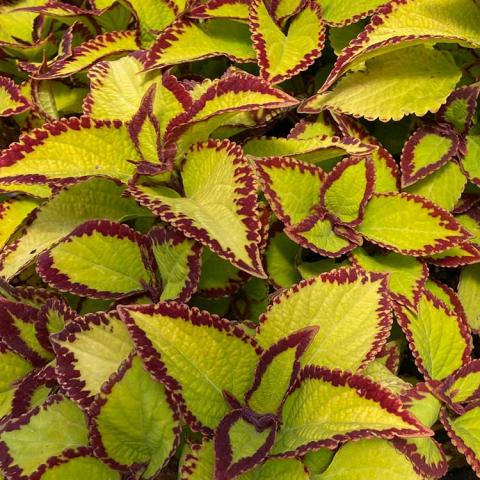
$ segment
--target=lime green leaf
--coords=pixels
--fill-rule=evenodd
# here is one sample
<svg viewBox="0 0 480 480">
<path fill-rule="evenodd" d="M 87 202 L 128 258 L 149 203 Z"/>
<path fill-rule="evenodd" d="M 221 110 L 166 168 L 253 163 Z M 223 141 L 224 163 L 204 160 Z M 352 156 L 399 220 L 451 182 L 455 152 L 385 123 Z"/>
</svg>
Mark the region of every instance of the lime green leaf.
<svg viewBox="0 0 480 480">
<path fill-rule="evenodd" d="M 285 230 L 286 234 L 295 242 L 321 255 L 333 258 L 338 257 L 350 251 L 358 245 L 362 243 L 362 239 L 357 234 L 347 227 L 335 225 L 332 220 L 328 218 L 324 218 L 316 213 L 314 213 L 298 224 L 293 226 L 288 226 Z"/>
<path fill-rule="evenodd" d="M 398 320 L 407 338 L 418 368 L 426 377 L 435 380 L 440 380 L 445 378 L 463 365 L 470 357 L 472 345 L 472 340 L 465 319 L 453 312 L 449 311 L 443 302 L 427 289 L 420 299 L 418 306 L 418 313 L 416 314 L 405 308 L 400 308 L 396 310 Z"/>
<path fill-rule="evenodd" d="M 388 253 L 384 255 L 368 255 L 364 249 L 359 247 L 351 253 L 352 261 L 366 271 L 384 273 L 389 274 L 388 279 L 388 287 L 391 297 L 397 302 L 415 309 L 418 302 L 423 291 L 426 280 L 428 276 L 428 267 L 413 257 L 404 256 L 394 253 Z"/>
<path fill-rule="evenodd" d="M 140 204 L 148 207 L 157 215 L 180 230 L 187 236 L 194 239 L 207 246 L 220 256 L 228 260 L 237 267 L 259 277 L 264 277 L 258 246 L 260 239 L 260 223 L 258 218 L 257 197 L 252 169 L 239 147 L 228 141 L 216 142 L 212 140 L 206 143 L 199 143 L 190 150 L 183 165 L 182 176 L 185 197 L 179 197 L 177 193 L 169 189 L 161 187 L 157 188 L 141 185 L 131 186 L 129 191 Z"/>
<path fill-rule="evenodd" d="M 396 375 L 379 360 L 375 359 L 374 361 L 370 362 L 362 372 L 362 376 L 368 377 L 373 381 L 394 394 L 399 395 L 404 393 L 410 389 L 411 385 Z"/>
<path fill-rule="evenodd" d="M 470 135 L 466 137 L 466 154 L 462 157 L 461 162 L 463 169 L 470 180 L 470 181 L 476 185 L 480 185 L 480 169 L 478 159 L 480 155 L 480 135 Z"/>
<path fill-rule="evenodd" d="M 480 332 L 480 304 L 478 300 L 480 293 L 480 265 L 470 265 L 463 268 L 460 274 L 460 280 L 458 286 L 458 295 L 464 309 L 468 323 L 471 329 L 476 333 Z"/>
<path fill-rule="evenodd" d="M 379 7 L 385 3 L 385 0 L 361 0 L 354 3 L 353 4 L 347 0 L 319 0 L 319 3 L 322 9 L 323 16 L 325 20 L 329 25 L 338 26 L 346 25 L 351 23 L 355 23 L 365 17 L 372 15 Z"/>
<path fill-rule="evenodd" d="M 415 472 L 412 463 L 401 453 L 396 450 L 390 442 L 378 439 L 371 440 L 363 440 L 356 442 L 349 442 L 340 449 L 335 456 L 329 468 L 322 474 L 314 477 L 315 480 L 342 480 L 346 478 L 350 480 L 363 480 L 367 478 L 370 480 L 383 480 L 387 477 L 391 480 L 423 480 L 423 476 Z"/>
<path fill-rule="evenodd" d="M 309 216 L 313 207 L 320 203 L 320 191 L 326 175 L 319 167 L 287 157 L 270 157 L 256 161 L 258 175 L 265 195 L 277 217 L 284 223 L 288 225 L 297 224 Z"/>
<path fill-rule="evenodd" d="M 449 402 L 456 404 L 475 402 L 477 402 L 480 397 L 480 362 L 477 358 L 462 367 L 444 381 L 440 388 L 441 395 L 448 398 Z M 462 412 L 462 408 L 458 408 L 458 406 L 454 405 L 459 412 Z"/>
<path fill-rule="evenodd" d="M 358 231 L 367 239 L 386 248 L 406 255 L 425 256 L 443 251 L 458 244 L 465 242 L 469 236 L 452 215 L 422 197 L 406 194 L 388 194 L 374 194 L 366 207 L 363 221 L 358 227 Z M 377 222 L 380 217 L 383 222 Z"/>
<path fill-rule="evenodd" d="M 460 452 L 464 454 L 468 462 L 479 476 L 480 472 L 480 441 L 478 425 L 480 421 L 480 406 L 470 410 L 466 413 L 454 419 L 448 416 L 444 410 L 441 418 L 442 422 L 448 433 L 453 443 Z"/>
<path fill-rule="evenodd" d="M 93 176 L 109 176 L 126 182 L 133 174 L 136 167 L 131 163 L 140 159 L 129 137 L 127 130 L 120 123 L 112 122 L 94 121 L 86 117 L 63 120 L 46 125 L 21 138 L 20 143 L 12 144 L 9 149 L 4 150 L 0 157 L 0 183 L 47 183 L 52 181 Z"/>
<path fill-rule="evenodd" d="M 207 20 L 203 23 L 197 23 L 186 18 L 181 18 L 163 31 L 157 38 L 151 49 L 147 52 L 144 64 L 147 70 L 158 68 L 170 65 L 222 55 L 226 56 L 236 62 L 248 62 L 256 59 L 250 37 L 250 33 L 246 24 L 226 19 L 213 19 Z"/>
<path fill-rule="evenodd" d="M 308 480 L 310 477 L 307 470 L 301 461 L 296 459 L 289 459 L 273 458 L 265 461 L 262 465 L 239 477 L 239 480 Z"/>
<path fill-rule="evenodd" d="M 271 415 L 260 417 L 253 416 L 251 411 L 245 408 L 234 410 L 226 415 L 220 423 L 215 432 L 214 442 L 215 454 L 215 478 L 236 478 L 241 474 L 250 470 L 264 461 L 272 447 L 275 437 L 277 424 L 277 420 Z"/>
<path fill-rule="evenodd" d="M 11 198 L 0 201 L 0 249 L 4 246 L 21 225 L 28 216 L 38 205 L 38 201 L 28 198 L 15 197 L 17 198 Z"/>
<path fill-rule="evenodd" d="M 24 302 L 11 301 L 0 297 L 0 313 L 2 320 L 0 323 L 0 336 L 3 342 L 12 350 L 28 360 L 34 365 L 38 367 L 43 365 L 52 359 L 53 356 L 50 349 L 45 349 L 38 339 L 36 325 L 38 321 L 38 310 Z"/>
<path fill-rule="evenodd" d="M 262 354 L 255 375 L 254 383 L 245 396 L 245 400 L 249 408 L 259 414 L 269 414 L 279 412 L 286 394 L 299 373 L 300 365 L 300 360 L 305 351 L 311 343 L 319 328 L 314 326 L 305 328 L 286 337 L 274 344 Z"/>
<path fill-rule="evenodd" d="M 186 152 L 191 145 L 203 140 L 207 140 L 220 126 L 234 124 L 239 119 L 242 126 L 242 118 L 247 125 L 252 126 L 252 120 L 256 118 L 258 110 L 267 119 L 279 109 L 287 108 L 298 104 L 298 100 L 280 90 L 273 87 L 259 77 L 234 69 L 229 69 L 219 79 L 212 81 L 207 81 L 200 85 L 191 95 L 195 100 L 190 109 L 185 108 L 185 112 L 171 121 L 166 132 L 165 148 L 169 154 L 174 155 L 177 165 L 181 163 Z M 256 125 L 258 119 L 253 124 Z"/>
<path fill-rule="evenodd" d="M 356 155 L 361 155 L 371 153 L 374 149 L 374 147 L 363 144 L 359 140 L 351 138 L 341 138 L 334 136 L 322 135 L 304 139 L 293 137 L 285 138 L 265 137 L 252 139 L 246 142 L 244 146 L 245 153 L 257 157 L 267 157 L 276 156 L 283 157 L 290 156 L 309 163 L 318 163 L 321 165 L 327 161 L 347 154 Z"/>
<path fill-rule="evenodd" d="M 160 228 L 155 228 L 149 232 L 152 253 L 157 265 L 161 282 L 162 292 L 160 298 L 161 301 L 168 300 L 176 300 L 186 302 L 191 298 L 192 294 L 196 291 L 200 275 L 202 249 L 201 245 L 193 240 L 185 238 L 183 234 L 177 231 Z"/>
<path fill-rule="evenodd" d="M 46 471 L 40 478 L 42 480 L 64 480 L 68 478 L 89 478 L 97 480 L 121 480 L 121 473 L 111 469 L 101 461 L 91 456 L 83 455 L 69 460 L 65 463 L 63 463 L 49 467 Z"/>
<path fill-rule="evenodd" d="M 57 377 L 59 382 L 70 397 L 84 407 L 88 407 L 93 399 L 101 390 L 102 385 L 117 371 L 119 367 L 127 358 L 134 348 L 125 325 L 114 313 L 102 313 L 89 314 L 68 324 L 63 331 L 51 337 L 57 357 Z"/>
<path fill-rule="evenodd" d="M 297 268 L 297 263 L 300 253 L 300 247 L 289 239 L 283 232 L 276 232 L 271 235 L 265 254 L 266 264 L 266 268 L 269 279 L 274 285 L 280 288 L 288 288 L 293 284 L 299 282 L 302 278 Z"/>
<path fill-rule="evenodd" d="M 476 83 L 476 84 L 464 86 L 454 91 L 449 97 L 444 105 L 442 106 L 437 115 L 439 122 L 449 124 L 458 132 L 465 135 L 471 127 L 477 103 L 477 99 L 480 92 L 480 84 Z"/>
<path fill-rule="evenodd" d="M 246 273 L 240 271 L 229 262 L 221 258 L 206 247 L 203 250 L 201 262 L 201 274 L 198 287 L 199 293 L 204 296 L 210 298 L 215 298 L 226 297 L 237 292 L 247 277 Z"/>
<path fill-rule="evenodd" d="M 388 438 L 395 436 L 425 436 L 432 432 L 403 408 L 402 404 L 396 396 L 364 377 L 337 370 L 308 366 L 304 370 L 285 401 L 282 412 L 282 424 L 277 434 L 276 443 L 272 450 L 272 454 L 302 454 L 320 447 L 335 448 L 340 441 L 373 437 Z"/>
<path fill-rule="evenodd" d="M 447 43 L 451 42 L 474 48 L 480 47 L 480 12 L 474 0 L 428 0 L 412 1 L 389 2 L 373 20 L 370 26 L 356 38 L 337 60 L 336 64 L 321 90 L 330 87 L 347 69 L 353 69 L 367 59 L 390 52 L 417 44 L 430 44 L 440 42 Z"/>
<path fill-rule="evenodd" d="M 72 49 L 71 55 L 67 57 L 61 57 L 47 65 L 45 73 L 36 74 L 35 78 L 40 79 L 63 78 L 79 72 L 89 67 L 98 61 L 108 56 L 136 50 L 138 49 L 138 44 L 137 33 L 134 31 L 124 31 L 120 32 L 109 32 L 98 36 Z"/>
<path fill-rule="evenodd" d="M 195 444 L 191 446 L 187 445 L 184 448 L 180 462 L 179 471 L 179 480 L 211 480 L 214 476 L 214 466 L 215 454 L 213 441 L 205 437 L 204 437 L 201 444 Z"/>
<path fill-rule="evenodd" d="M 26 111 L 30 108 L 30 103 L 21 93 L 20 89 L 12 80 L 7 77 L 0 76 L 0 117 L 4 117 L 22 113 Z"/>
<path fill-rule="evenodd" d="M 452 210 L 459 200 L 466 185 L 467 180 L 457 163 L 449 162 L 438 170 L 411 186 L 405 189 L 406 192 L 424 197 L 448 211 Z"/>
<path fill-rule="evenodd" d="M 419 180 L 434 172 L 451 160 L 456 153 L 458 148 L 458 138 L 455 133 L 435 128 L 425 127 L 418 130 L 408 139 L 403 148 L 401 160 L 402 175 L 401 182 L 403 187 L 407 187 L 414 184 Z"/>
<path fill-rule="evenodd" d="M 131 294 L 144 291 L 148 286 L 151 280 L 151 272 L 147 271 L 144 259 L 145 240 L 134 230 L 122 224 L 103 220 L 97 221 L 93 220 L 82 224 L 50 250 L 41 254 L 38 260 L 38 272 L 45 282 L 53 286 L 59 290 L 93 298 L 115 299 Z"/>
<path fill-rule="evenodd" d="M 223 395 L 224 390 L 237 398 L 242 398 L 251 384 L 258 359 L 254 341 L 239 328 L 225 320 L 174 302 L 132 307 L 119 307 L 120 314 L 127 325 L 136 345 L 138 353 L 145 362 L 147 368 L 158 380 L 174 389 L 184 417 L 191 427 L 209 432 L 216 428 L 223 417 L 229 410 Z"/>
<path fill-rule="evenodd" d="M 0 393 L 2 396 L 12 388 L 14 383 L 18 381 L 28 373 L 34 369 L 31 363 L 14 352 L 7 349 L 4 343 L 0 343 Z"/>
<path fill-rule="evenodd" d="M 25 476 L 29 476 L 39 471 L 40 467 L 45 467 L 48 461 L 54 464 L 69 451 L 71 455 L 78 449 L 84 449 L 88 443 L 88 433 L 85 415 L 76 404 L 60 395 L 51 396 L 42 406 L 33 409 L 19 419 L 12 419 L 4 425 L 0 437 L 0 447 L 6 454 L 2 459 L 2 468 L 5 473 Z"/>
<path fill-rule="evenodd" d="M 155 38 L 155 32 L 161 31 L 177 18 L 176 17 L 179 12 L 174 2 L 166 0 L 159 2 L 152 0 L 128 0 L 128 4 L 132 7 L 139 24 L 140 33 L 141 39 L 143 44 L 148 46 Z"/>
<path fill-rule="evenodd" d="M 0 273 L 7 278 L 11 278 L 27 265 L 40 253 L 68 234 L 78 226 L 88 220 L 99 219 L 109 219 L 115 221 L 123 221 L 137 217 L 147 217 L 151 215 L 148 210 L 138 206 L 134 200 L 121 196 L 125 188 L 110 180 L 102 178 L 93 178 L 64 189 L 37 210 L 28 225 L 23 229 L 15 240 L 9 244 L 0 257 L 1 266 Z"/>
<path fill-rule="evenodd" d="M 203 3 L 201 3 L 196 6 L 188 13 L 191 18 L 225 18 L 248 21 L 249 13 L 249 2 L 242 0 L 210 0 Z"/>
<path fill-rule="evenodd" d="M 279 83 L 294 76 L 300 72 L 307 69 L 321 54 L 325 39 L 325 30 L 320 9 L 315 1 L 306 1 L 302 10 L 291 20 L 286 36 L 270 14 L 264 0 L 254 0 L 250 7 L 250 25 L 260 71 L 263 78 L 272 83 Z"/>
<path fill-rule="evenodd" d="M 357 225 L 361 220 L 365 207 L 373 192 L 375 177 L 374 167 L 372 162 L 368 159 L 350 157 L 337 164 L 329 174 L 322 187 L 321 198 L 321 204 L 333 217 L 339 223 L 351 225 Z"/>
<path fill-rule="evenodd" d="M 146 478 L 154 478 L 171 456 L 178 440 L 179 426 L 176 412 L 173 401 L 162 384 L 154 380 L 144 368 L 142 362 L 137 356 L 133 356 L 110 378 L 91 406 L 90 413 L 92 420 L 90 427 L 90 437 L 96 455 L 115 468 L 127 469 L 131 464 L 145 464 L 146 468 L 143 474 Z"/>
<path fill-rule="evenodd" d="M 348 265 L 348 262 L 345 262 L 337 264 L 334 259 L 323 259 L 318 261 L 310 262 L 302 262 L 298 267 L 299 273 L 301 274 L 302 278 L 307 280 L 311 278 L 330 271 L 337 268 Z"/>
<path fill-rule="evenodd" d="M 368 363 L 381 350 L 390 329 L 391 320 L 386 288 L 386 278 L 379 274 L 364 274 L 352 269 L 340 269 L 302 282 L 276 297 L 272 304 L 262 317 L 257 340 L 262 347 L 267 348 L 284 337 L 300 329 L 310 326 L 318 326 L 320 331 L 302 357 L 302 364 L 311 364 L 346 369 L 354 371 Z M 340 343 L 342 348 L 337 348 Z"/>
<path fill-rule="evenodd" d="M 162 75 L 155 73 L 144 73 L 142 63 L 133 56 L 127 56 L 117 60 L 108 62 L 100 62 L 90 69 L 88 74 L 91 84 L 91 90 L 84 102 L 84 112 L 92 118 L 102 120 L 111 120 L 118 119 L 124 121 L 129 121 L 137 111 L 141 101 L 150 86 L 154 83 L 156 84 L 156 93 L 154 111 L 158 119 L 160 129 L 163 133 L 169 121 L 190 107 L 191 101 L 183 86 L 178 82 L 174 76 L 167 72 Z"/>
<path fill-rule="evenodd" d="M 28 43 L 33 43 L 34 20 L 37 16 L 37 13 L 26 11 L 16 11 L 22 8 L 41 6 L 46 3 L 46 0 L 21 0 L 11 4 L 2 4 L 0 7 L 0 42 L 14 43 L 18 43 L 18 40 Z"/>
<path fill-rule="evenodd" d="M 437 111 L 454 88 L 461 76 L 461 72 L 448 52 L 435 50 L 420 46 L 408 47 L 367 61 L 364 70 L 348 74 L 329 92 L 317 94 L 304 102 L 300 110 L 305 113 L 313 113 L 326 109 L 372 120 L 378 119 L 382 121 L 399 120 L 406 115 L 413 113 L 420 116 Z M 377 94 L 381 91 L 382 95 Z"/>
<path fill-rule="evenodd" d="M 325 136 L 330 137 L 334 137 L 337 133 L 335 127 L 329 118 L 325 114 L 325 112 L 322 112 L 312 120 L 302 119 L 293 127 L 288 136 L 289 139 L 292 138 L 303 140 L 311 139 L 317 137 Z"/>
</svg>

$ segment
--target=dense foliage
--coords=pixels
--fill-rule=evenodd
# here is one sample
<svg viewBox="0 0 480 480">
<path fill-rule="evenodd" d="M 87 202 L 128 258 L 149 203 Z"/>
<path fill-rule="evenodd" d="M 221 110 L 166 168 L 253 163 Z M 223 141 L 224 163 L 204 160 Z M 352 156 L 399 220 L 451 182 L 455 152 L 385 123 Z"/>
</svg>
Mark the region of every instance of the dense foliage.
<svg viewBox="0 0 480 480">
<path fill-rule="evenodd" d="M 7 480 L 123 480 L 146 479 L 217 480 L 416 480 L 480 474 L 480 108 L 480 4 L 479 0 L 89 0 L 11 0 L 0 2 L 0 356 L 0 478 Z"/>
</svg>

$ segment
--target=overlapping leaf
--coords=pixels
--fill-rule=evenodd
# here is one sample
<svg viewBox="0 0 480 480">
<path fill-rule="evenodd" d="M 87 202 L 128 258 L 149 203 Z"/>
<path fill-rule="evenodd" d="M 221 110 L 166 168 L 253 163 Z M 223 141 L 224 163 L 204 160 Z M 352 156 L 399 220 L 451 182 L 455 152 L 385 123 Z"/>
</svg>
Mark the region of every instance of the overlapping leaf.
<svg viewBox="0 0 480 480">
<path fill-rule="evenodd" d="M 129 191 L 140 204 L 146 206 L 163 219 L 182 231 L 185 235 L 202 243 L 239 268 L 259 277 L 264 276 L 258 246 L 260 239 L 260 226 L 256 198 L 255 183 L 252 170 L 239 147 L 228 141 L 218 142 L 210 141 L 195 145 L 189 152 L 182 167 L 182 178 L 185 196 L 181 197 L 177 192 L 165 187 L 156 188 L 145 185 L 138 185 L 130 187 Z M 217 221 L 222 217 L 222 223 Z"/>
<path fill-rule="evenodd" d="M 384 345 L 391 324 L 390 309 L 387 295 L 385 275 L 379 274 L 364 274 L 352 269 L 340 269 L 302 282 L 276 297 L 271 305 L 261 319 L 257 340 L 262 347 L 267 348 L 282 338 L 300 329 L 310 326 L 318 326 L 321 334 L 317 335 L 302 357 L 302 364 L 312 364 L 355 371 L 372 360 Z M 335 347 L 341 342 L 342 349 Z"/>
<path fill-rule="evenodd" d="M 290 22 L 286 36 L 272 16 L 264 0 L 254 0 L 250 6 L 250 25 L 257 58 L 261 74 L 266 80 L 272 83 L 279 83 L 308 68 L 320 55 L 324 45 L 325 37 L 325 31 L 320 8 L 314 1 L 308 0 L 304 3 L 304 6 Z"/>
</svg>

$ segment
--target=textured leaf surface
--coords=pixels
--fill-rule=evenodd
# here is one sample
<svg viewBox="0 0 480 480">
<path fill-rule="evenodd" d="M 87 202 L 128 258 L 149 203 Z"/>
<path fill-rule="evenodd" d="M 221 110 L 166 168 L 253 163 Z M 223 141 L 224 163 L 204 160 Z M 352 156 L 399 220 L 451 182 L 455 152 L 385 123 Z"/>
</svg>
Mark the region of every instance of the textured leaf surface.
<svg viewBox="0 0 480 480">
<path fill-rule="evenodd" d="M 385 0 L 361 0 L 354 3 L 353 4 L 347 0 L 319 0 L 319 3 L 322 9 L 323 16 L 326 22 L 330 25 L 334 25 L 339 26 L 356 22 L 365 17 L 370 15 L 383 4 L 386 3 Z"/>
<path fill-rule="evenodd" d="M 279 411 L 288 390 L 297 377 L 300 366 L 300 360 L 303 354 L 317 333 L 318 327 L 307 327 L 307 328 L 294 333 L 274 344 L 267 350 L 263 354 L 256 369 L 254 382 L 251 388 L 247 393 L 245 399 L 249 407 L 256 413 L 263 414 L 275 413 Z"/>
<path fill-rule="evenodd" d="M 125 31 L 121 32 L 109 32 L 98 36 L 74 48 L 71 55 L 67 58 L 60 58 L 47 66 L 47 70 L 45 73 L 37 74 L 36 78 L 41 79 L 62 78 L 79 72 L 89 67 L 96 62 L 110 55 L 136 50 L 138 49 L 137 34 L 133 31 Z"/>
<path fill-rule="evenodd" d="M 466 413 L 454 419 L 447 416 L 447 414 L 442 415 L 442 422 L 446 429 L 453 443 L 460 452 L 464 454 L 468 462 L 479 476 L 480 472 L 480 439 L 478 426 L 480 421 L 480 407 L 472 409 Z"/>
<path fill-rule="evenodd" d="M 351 255 L 354 262 L 366 271 L 384 273 L 389 274 L 388 281 L 388 288 L 393 299 L 398 302 L 415 309 L 421 295 L 428 275 L 428 267 L 414 258 L 393 253 L 388 253 L 384 255 L 368 255 L 366 251 L 359 247 L 353 251 Z"/>
<path fill-rule="evenodd" d="M 328 218 L 321 218 L 318 214 L 314 213 L 298 224 L 292 227 L 288 227 L 285 231 L 291 239 L 302 246 L 311 250 L 323 256 L 333 258 L 338 257 L 350 251 L 355 247 L 357 243 L 361 243 L 361 237 L 349 238 L 342 236 L 336 231 L 334 223 Z"/>
<path fill-rule="evenodd" d="M 267 348 L 282 338 L 302 328 L 310 326 L 319 326 L 319 332 L 302 357 L 302 364 L 312 364 L 336 368 L 348 369 L 354 371 L 374 357 L 383 345 L 389 330 L 391 321 L 386 289 L 386 278 L 381 274 L 361 274 L 352 269 L 340 269 L 302 282 L 277 297 L 262 318 L 257 340 L 262 347 Z M 342 349 L 337 348 L 341 343 Z"/>
<path fill-rule="evenodd" d="M 122 224 L 108 221 L 89 221 L 79 226 L 68 236 L 50 250 L 40 255 L 38 262 L 38 272 L 45 281 L 59 290 L 73 293 L 94 298 L 118 298 L 133 293 L 143 291 L 150 281 L 150 272 L 147 271 L 142 254 L 142 246 L 144 241 L 136 231 Z"/>
<path fill-rule="evenodd" d="M 6 77 L 0 76 L 0 117 L 4 117 L 22 113 L 30 108 L 29 102 L 22 94 L 20 89 L 13 81 Z"/>
<path fill-rule="evenodd" d="M 407 141 L 404 147 L 401 160 L 402 176 L 401 178 L 402 186 L 406 187 L 414 183 L 437 170 L 454 157 L 458 147 L 458 138 L 452 133 L 446 132 L 429 128 L 423 128 L 416 131 Z"/>
<path fill-rule="evenodd" d="M 245 143 L 244 148 L 245 153 L 258 157 L 265 157 L 278 156 L 283 157 L 288 156 L 293 157 L 308 163 L 317 163 L 321 165 L 328 160 L 348 154 L 355 155 L 360 155 L 370 153 L 375 148 L 361 143 L 360 140 L 348 137 L 340 138 L 335 136 L 322 135 L 304 139 L 293 137 L 286 138 L 264 137 L 250 140 Z"/>
<path fill-rule="evenodd" d="M 41 480 L 63 480 L 67 478 L 80 478 L 83 476 L 97 480 L 121 480 L 121 473 L 111 469 L 101 461 L 93 457 L 85 455 L 74 458 L 65 463 L 49 467 L 47 471 L 41 476 Z"/>
<path fill-rule="evenodd" d="M 378 119 L 382 121 L 399 120 L 406 115 L 414 113 L 420 117 L 431 111 L 437 111 L 454 88 L 462 74 L 449 54 L 420 46 L 399 50 L 367 61 L 365 70 L 348 74 L 329 92 L 319 94 L 306 100 L 301 107 L 303 113 L 313 113 L 326 109 L 372 120 Z M 380 90 L 383 95 L 377 95 Z"/>
<path fill-rule="evenodd" d="M 461 160 L 461 164 L 470 181 L 476 185 L 480 185 L 480 169 L 478 160 L 480 153 L 480 135 L 470 135 L 466 137 L 466 154 Z"/>
<path fill-rule="evenodd" d="M 291 158 L 277 157 L 271 157 L 256 161 L 257 170 L 265 195 L 277 217 L 286 224 L 296 224 L 305 219 L 311 212 L 312 207 L 319 204 L 321 187 L 325 179 L 325 173 L 318 167 Z"/>
<path fill-rule="evenodd" d="M 127 130 L 119 123 L 114 123 L 95 121 L 83 117 L 80 119 L 74 118 L 49 124 L 22 137 L 19 143 L 12 144 L 9 149 L 4 150 L 0 157 L 0 183 L 26 183 L 37 182 L 46 183 L 57 180 L 103 175 L 126 181 L 133 175 L 135 168 L 131 161 L 140 160 L 128 136 Z M 71 162 L 74 157 L 76 162 Z"/>
<path fill-rule="evenodd" d="M 190 299 L 191 295 L 196 291 L 200 276 L 202 248 L 200 244 L 183 236 L 183 234 L 177 231 L 157 228 L 149 232 L 152 252 L 156 262 L 161 282 L 162 292 L 160 298 L 161 301 L 170 300 L 175 300 L 186 302 Z"/>
<path fill-rule="evenodd" d="M 406 309 L 398 309 L 397 317 L 407 337 L 418 368 L 429 378 L 436 380 L 440 380 L 445 378 L 463 365 L 469 359 L 471 351 L 471 338 L 465 320 L 447 309 L 444 303 L 427 290 L 422 296 L 418 305 L 418 313 L 415 314 Z"/>
<path fill-rule="evenodd" d="M 149 371 L 169 388 L 177 392 L 185 420 L 194 428 L 209 432 L 216 427 L 228 410 L 223 394 L 224 390 L 229 392 L 237 398 L 242 398 L 252 381 L 257 361 L 257 354 L 251 339 L 247 337 L 241 329 L 232 325 L 227 321 L 195 309 L 189 309 L 184 305 L 172 303 L 160 303 L 162 304 L 126 308 L 120 307 L 120 313 L 127 325 L 136 345 L 138 353 L 144 360 Z M 223 359 L 221 363 L 217 362 L 219 358 Z"/>
<path fill-rule="evenodd" d="M 38 204 L 38 202 L 30 198 L 18 198 L 6 199 L 0 202 L 0 247 L 3 247 L 22 224 L 29 214 L 35 209 Z"/>
<path fill-rule="evenodd" d="M 91 406 L 91 413 L 93 420 L 90 425 L 91 436 L 96 454 L 114 467 L 126 468 L 133 464 L 146 464 L 145 474 L 146 479 L 154 477 L 171 455 L 178 438 L 179 428 L 173 404 L 162 384 L 154 380 L 144 368 L 141 359 L 133 355 L 108 382 Z"/>
<path fill-rule="evenodd" d="M 467 320 L 470 327 L 474 332 L 480 332 L 480 305 L 478 301 L 480 294 L 480 265 L 471 265 L 465 267 L 460 274 L 460 279 L 458 287 L 458 295 L 463 307 L 464 307 Z"/>
<path fill-rule="evenodd" d="M 414 471 L 412 463 L 402 454 L 395 449 L 390 442 L 378 439 L 364 440 L 356 442 L 349 442 L 338 451 L 326 472 L 315 477 L 316 480 L 341 480 L 347 477 L 352 480 L 362 480 L 367 477 L 372 480 L 383 480 L 386 476 L 393 480 L 422 480 L 423 477 Z"/>
<path fill-rule="evenodd" d="M 389 438 L 395 435 L 414 436 L 425 436 L 429 432 L 414 417 L 404 410 L 400 401 L 390 393 L 364 377 L 317 367 L 307 367 L 302 373 L 299 380 L 286 399 L 282 412 L 283 423 L 278 432 L 276 443 L 271 453 L 282 454 L 304 453 L 310 449 L 325 447 L 334 448 L 340 441 L 373 437 Z"/>
<path fill-rule="evenodd" d="M 480 22 L 480 15 L 478 7 L 473 0 L 441 0 L 401 1 L 395 0 L 384 7 L 374 18 L 367 30 L 352 41 L 340 56 L 322 89 L 328 88 L 348 69 L 352 69 L 366 59 L 412 45 L 420 43 L 449 42 L 457 42 L 465 46 L 480 47 L 480 32 L 478 26 Z"/>
<path fill-rule="evenodd" d="M 467 180 L 465 176 L 462 172 L 458 164 L 454 162 L 449 162 L 438 170 L 404 190 L 412 194 L 422 196 L 448 211 L 452 210 L 458 202 L 465 188 Z"/>
<path fill-rule="evenodd" d="M 252 169 L 244 157 L 240 148 L 228 141 L 216 142 L 212 140 L 206 143 L 200 143 L 191 149 L 183 165 L 182 176 L 185 197 L 180 197 L 173 191 L 161 187 L 157 189 L 140 185 L 130 188 L 130 192 L 139 203 L 149 208 L 156 214 L 182 231 L 185 235 L 198 241 L 211 248 L 215 253 L 228 260 L 241 269 L 260 277 L 264 276 L 259 256 L 258 244 L 260 240 L 255 186 Z"/>
<path fill-rule="evenodd" d="M 139 207 L 133 200 L 121 196 L 124 191 L 123 187 L 110 180 L 102 178 L 93 178 L 62 190 L 36 211 L 31 222 L 23 228 L 18 239 L 11 242 L 0 258 L 1 266 L 1 274 L 7 278 L 12 277 L 40 253 L 68 234 L 82 223 L 89 220 L 102 218 L 117 221 L 122 221 L 138 217 L 150 216 L 149 210 Z"/>
<path fill-rule="evenodd" d="M 451 215 L 431 202 L 421 197 L 408 194 L 374 194 L 366 207 L 363 221 L 357 230 L 369 240 L 384 247 L 405 255 L 425 256 L 443 251 L 468 239 L 467 233 Z M 378 222 L 379 217 L 383 220 Z"/>
<path fill-rule="evenodd" d="M 354 225 L 358 224 L 361 220 L 365 206 L 373 193 L 374 181 L 374 168 L 373 163 L 364 159 L 351 157 L 337 164 L 328 176 L 322 187 L 322 205 L 327 211 L 333 215 L 335 219 L 344 224 Z"/>
<path fill-rule="evenodd" d="M 30 475 L 37 471 L 39 467 L 46 464 L 48 460 L 55 462 L 55 457 L 61 457 L 66 454 L 87 445 L 88 439 L 88 433 L 84 414 L 77 405 L 61 396 L 54 396 L 45 404 L 32 410 L 18 419 L 14 419 L 6 424 L 0 436 L 0 459 L 4 471 L 11 475 Z M 62 424 L 62 428 L 57 427 Z"/>
<path fill-rule="evenodd" d="M 67 325 L 65 329 L 52 337 L 54 347 L 57 357 L 57 377 L 59 382 L 71 398 L 78 402 L 83 406 L 88 406 L 96 395 L 100 392 L 102 386 L 118 369 L 121 363 L 125 361 L 134 348 L 126 328 L 114 313 L 106 314 L 102 312 L 95 314 L 90 314 Z M 95 364 L 95 368 L 90 367 Z"/>
<path fill-rule="evenodd" d="M 468 363 L 454 373 L 454 374 L 447 378 L 441 387 L 441 393 L 447 397 L 452 403 L 468 403 L 480 399 L 480 361 L 476 359 Z"/>
<path fill-rule="evenodd" d="M 147 53 L 144 63 L 146 69 L 152 69 L 175 64 L 222 55 L 239 62 L 245 62 L 254 60 L 255 54 L 250 38 L 250 33 L 247 25 L 230 20 L 222 19 L 212 19 L 200 24 L 188 19 L 183 18 L 178 20 L 160 34 L 151 48 Z"/>
<path fill-rule="evenodd" d="M 308 0 L 303 9 L 291 20 L 286 36 L 275 22 L 263 0 L 254 0 L 250 7 L 250 26 L 261 74 L 265 79 L 272 83 L 278 83 L 291 77 L 308 68 L 321 53 L 325 38 L 325 30 L 320 9 L 314 1 Z"/>
</svg>

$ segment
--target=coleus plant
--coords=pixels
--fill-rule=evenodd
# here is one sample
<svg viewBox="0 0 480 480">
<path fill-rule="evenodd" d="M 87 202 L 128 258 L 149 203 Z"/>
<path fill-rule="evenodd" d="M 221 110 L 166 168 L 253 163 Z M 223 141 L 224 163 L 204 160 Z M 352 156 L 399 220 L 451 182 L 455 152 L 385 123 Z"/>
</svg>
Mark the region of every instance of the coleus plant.
<svg viewBox="0 0 480 480">
<path fill-rule="evenodd" d="M 194 480 L 317 480 L 385 478 L 420 480 L 480 475 L 480 370 L 478 335 L 480 331 L 480 140 L 478 99 L 480 94 L 480 6 L 478 0 L 300 0 L 140 0 L 12 0 L 0 6 L 0 480 L 59 480 L 90 477 L 101 480 L 167 479 Z"/>
</svg>

